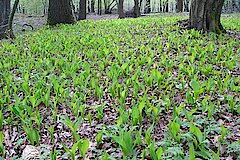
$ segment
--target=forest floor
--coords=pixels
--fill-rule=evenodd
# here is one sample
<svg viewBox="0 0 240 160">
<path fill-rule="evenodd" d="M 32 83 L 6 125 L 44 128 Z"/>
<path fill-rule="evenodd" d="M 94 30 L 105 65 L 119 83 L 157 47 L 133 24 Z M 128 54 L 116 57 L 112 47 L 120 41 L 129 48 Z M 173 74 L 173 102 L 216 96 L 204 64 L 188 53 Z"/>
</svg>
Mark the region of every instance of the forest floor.
<svg viewBox="0 0 240 160">
<path fill-rule="evenodd" d="M 24 34 L 22 33 L 32 31 L 32 28 L 28 26 L 25 26 L 23 27 L 24 24 L 27 24 L 32 26 L 34 31 L 39 29 L 45 25 L 46 25 L 47 21 L 47 16 L 33 16 L 21 15 L 19 14 L 15 16 L 14 23 L 14 29 L 17 34 Z M 118 15 L 116 14 L 104 14 L 100 16 L 96 14 L 88 14 L 87 16 L 87 20 L 100 20 L 117 19 L 118 17 Z M 22 30 L 25 29 L 25 31 Z"/>
<path fill-rule="evenodd" d="M 18 13 L 15 17 L 14 22 L 14 29 L 16 33 L 16 34 L 21 35 L 27 32 L 28 32 L 32 31 L 32 28 L 28 26 L 22 26 L 25 24 L 31 25 L 33 27 L 33 31 L 36 31 L 37 30 L 44 26 L 47 22 L 47 16 L 31 16 L 19 14 Z M 93 14 L 87 14 L 87 20 L 102 20 L 117 19 L 119 15 L 115 14 L 105 14 L 101 15 Z M 167 17 L 174 16 L 181 16 L 185 18 L 187 18 L 187 17 L 189 13 L 185 12 L 183 13 L 159 13 L 143 14 L 143 16 L 169 16 Z M 238 17 L 240 20 L 240 14 L 224 14 L 221 16 L 230 18 L 233 17 Z"/>
<path fill-rule="evenodd" d="M 228 33 L 219 35 L 198 32 L 193 30 L 185 30 L 175 23 L 187 17 L 187 15 L 178 16 L 174 14 L 155 14 L 135 19 L 121 19 L 101 21 L 81 21 L 73 25 L 61 25 L 54 27 L 44 27 L 40 29 L 46 22 L 45 17 L 16 17 L 15 27 L 20 29 L 25 22 L 34 26 L 34 32 L 28 31 L 17 38 L 14 43 L 2 40 L 0 48 L 0 155 L 5 159 L 18 159 L 29 157 L 48 159 L 82 159 L 86 155 L 86 159 L 98 159 L 109 160 L 114 159 L 175 159 L 179 160 L 188 159 L 209 159 L 234 160 L 239 159 L 240 151 L 240 119 L 239 78 L 240 66 L 239 62 L 240 46 L 240 20 L 237 15 L 224 15 L 222 22 Z M 97 16 L 87 17 L 94 20 L 101 19 Z M 117 17 L 113 17 L 103 16 L 102 19 L 113 19 Z"/>
</svg>

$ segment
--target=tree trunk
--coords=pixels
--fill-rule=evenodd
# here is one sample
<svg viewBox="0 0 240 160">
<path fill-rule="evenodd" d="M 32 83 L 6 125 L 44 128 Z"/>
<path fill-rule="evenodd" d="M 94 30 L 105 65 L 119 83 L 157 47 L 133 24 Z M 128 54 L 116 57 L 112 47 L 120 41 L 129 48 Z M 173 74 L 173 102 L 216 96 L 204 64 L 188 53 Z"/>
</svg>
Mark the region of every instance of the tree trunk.
<svg viewBox="0 0 240 160">
<path fill-rule="evenodd" d="M 159 1 L 160 7 L 159 8 L 160 12 L 163 12 L 162 0 Z"/>
<path fill-rule="evenodd" d="M 13 23 L 13 19 L 16 11 L 17 9 L 18 3 L 19 5 L 19 0 L 15 0 L 11 13 L 9 19 L 8 23 L 8 27 L 7 36 L 12 39 L 15 39 L 15 37 L 13 33 L 13 28 L 12 27 Z"/>
<path fill-rule="evenodd" d="M 107 3 L 107 6 L 105 8 L 105 14 L 111 14 L 111 10 L 115 7 L 116 4 L 113 3 L 117 1 L 113 0 L 112 1 L 109 5 Z M 113 6 L 112 7 L 112 5 L 113 5 Z"/>
<path fill-rule="evenodd" d="M 8 23 L 10 12 L 10 0 L 0 0 L 0 39 L 6 38 L 7 35 Z"/>
<path fill-rule="evenodd" d="M 146 4 L 144 9 L 144 13 L 150 13 L 151 11 L 150 0 L 146 0 Z"/>
<path fill-rule="evenodd" d="M 91 12 L 94 13 L 95 11 L 95 0 L 91 0 Z"/>
<path fill-rule="evenodd" d="M 140 17 L 140 12 L 139 1 L 138 0 L 134 0 L 134 16 L 135 18 Z"/>
<path fill-rule="evenodd" d="M 107 4 L 107 2 L 109 1 L 105 0 L 104 1 L 104 9 L 106 13 L 107 7 L 108 2 Z"/>
<path fill-rule="evenodd" d="M 165 5 L 165 12 L 169 12 L 169 0 L 166 0 Z"/>
<path fill-rule="evenodd" d="M 183 11 L 183 0 L 177 0 L 176 9 L 177 14 L 178 13 Z"/>
<path fill-rule="evenodd" d="M 87 4 L 88 12 L 89 14 L 91 11 L 91 7 L 90 9 L 91 4 L 90 6 L 90 0 L 87 0 L 88 6 Z"/>
<path fill-rule="evenodd" d="M 65 24 L 70 24 L 74 23 L 74 18 L 72 12 L 71 6 L 70 4 L 70 0 L 49 0 L 48 16 L 48 20 L 47 20 L 49 25 L 54 25 L 62 23 Z"/>
<path fill-rule="evenodd" d="M 25 14 L 26 12 L 24 5 L 22 8 L 22 13 Z"/>
<path fill-rule="evenodd" d="M 85 20 L 86 18 L 86 0 L 80 0 L 79 5 L 79 13 L 78 20 Z"/>
<path fill-rule="evenodd" d="M 124 18 L 123 4 L 123 0 L 119 0 L 118 7 L 118 12 L 120 20 L 122 18 Z"/>
<path fill-rule="evenodd" d="M 240 1 L 238 1 L 238 10 L 240 13 Z"/>
<path fill-rule="evenodd" d="M 193 28 L 197 30 L 211 31 L 212 32 L 219 33 L 224 30 L 220 22 L 221 13 L 224 2 L 224 0 L 193 0 L 191 4 L 190 15 L 190 21 L 189 19 L 190 24 L 190 28 Z"/>
<path fill-rule="evenodd" d="M 98 0 L 98 14 L 101 15 L 102 13 L 102 1 L 100 0 Z"/>
</svg>

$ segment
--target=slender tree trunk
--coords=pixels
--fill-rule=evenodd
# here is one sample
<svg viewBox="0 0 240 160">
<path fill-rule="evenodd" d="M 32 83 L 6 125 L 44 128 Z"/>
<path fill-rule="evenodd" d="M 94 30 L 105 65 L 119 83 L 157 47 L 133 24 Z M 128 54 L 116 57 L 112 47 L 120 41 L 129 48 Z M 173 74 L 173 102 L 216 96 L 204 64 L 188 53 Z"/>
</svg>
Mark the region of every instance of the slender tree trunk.
<svg viewBox="0 0 240 160">
<path fill-rule="evenodd" d="M 102 13 L 102 1 L 100 0 L 98 0 L 98 14 L 101 15 Z"/>
<path fill-rule="evenodd" d="M 160 9 L 159 7 L 160 12 L 163 12 L 162 1 L 162 0 L 159 1 L 160 5 Z"/>
<path fill-rule="evenodd" d="M 78 20 L 85 20 L 86 18 L 86 0 L 80 0 L 79 5 L 79 13 Z"/>
<path fill-rule="evenodd" d="M 91 4 L 90 0 L 87 0 L 88 6 L 87 4 L 88 12 L 89 14 L 91 12 L 91 8 L 90 7 L 91 5 L 90 2 Z"/>
<path fill-rule="evenodd" d="M 117 6 L 116 2 L 110 9 L 110 13 L 112 13 L 112 10 Z"/>
<path fill-rule="evenodd" d="M 46 0 L 42 0 L 43 10 L 43 15 L 46 15 L 46 9 L 47 1 Z"/>
<path fill-rule="evenodd" d="M 10 12 L 10 0 L 0 0 L 0 39 L 6 38 L 7 36 L 8 23 Z"/>
<path fill-rule="evenodd" d="M 184 3 L 184 10 L 185 12 L 189 12 L 189 0 L 185 0 Z"/>
<path fill-rule="evenodd" d="M 91 0 L 91 12 L 94 13 L 95 11 L 95 0 Z"/>
<path fill-rule="evenodd" d="M 151 11 L 154 12 L 158 9 L 154 9 L 157 8 L 156 5 L 157 7 L 156 2 L 155 0 L 152 6 L 154 7 L 150 8 L 150 11 L 149 14 Z"/>
<path fill-rule="evenodd" d="M 177 14 L 178 13 L 183 11 L 183 0 L 177 0 L 176 9 Z"/>
<path fill-rule="evenodd" d="M 62 23 L 66 24 L 70 24 L 74 23 L 74 18 L 72 12 L 71 6 L 70 4 L 70 0 L 49 0 L 48 17 L 48 24 L 50 25 L 54 25 Z"/>
<path fill-rule="evenodd" d="M 120 20 L 122 18 L 124 18 L 123 4 L 123 0 L 119 0 L 118 7 L 118 12 Z"/>
<path fill-rule="evenodd" d="M 10 0 L 8 1 L 2 0 L 0 3 L 1 4 L 0 11 L 0 39 L 6 38 L 15 39 L 15 36 L 14 36 L 12 27 L 13 23 L 13 19 L 19 3 L 19 0 L 15 0 L 14 3 L 11 13 L 10 12 Z"/>
<path fill-rule="evenodd" d="M 240 1 L 238 1 L 238 10 L 240 13 Z"/>
<path fill-rule="evenodd" d="M 150 7 L 151 1 L 150 0 L 146 0 L 146 4 L 144 9 L 144 13 L 150 13 L 151 11 L 151 5 Z"/>
<path fill-rule="evenodd" d="M 113 0 L 112 1 L 109 5 L 107 3 L 107 6 L 105 8 L 105 14 L 111 14 L 112 9 L 114 8 L 116 4 L 113 3 L 117 1 Z M 113 5 L 113 6 L 112 7 L 112 5 Z"/>
<path fill-rule="evenodd" d="M 107 10 L 108 1 L 106 0 L 104 0 L 104 7 L 105 13 Z"/>
<path fill-rule="evenodd" d="M 193 0 L 191 4 L 190 17 L 190 28 L 193 28 L 197 30 L 211 31 L 212 32 L 219 33 L 224 30 L 222 25 L 221 24 L 220 20 L 222 8 L 224 3 L 224 0 Z"/>
<path fill-rule="evenodd" d="M 25 14 L 26 12 L 24 5 L 22 8 L 22 13 Z"/>
<path fill-rule="evenodd" d="M 134 0 L 134 16 L 135 18 L 140 17 L 140 12 L 139 1 L 138 0 Z"/>
<path fill-rule="evenodd" d="M 100 15 L 102 15 L 102 0 L 100 0 L 100 5 L 99 3 L 100 7 Z"/>
<path fill-rule="evenodd" d="M 15 37 L 13 33 L 13 28 L 12 27 L 13 23 L 13 19 L 16 11 L 17 9 L 18 3 L 19 5 L 19 0 L 15 0 L 11 13 L 9 18 L 8 25 L 8 29 L 7 36 L 12 39 L 15 39 Z"/>
<path fill-rule="evenodd" d="M 165 5 L 165 12 L 169 12 L 169 0 L 166 0 Z"/>
<path fill-rule="evenodd" d="M 72 14 L 74 18 L 74 20 L 77 20 L 77 16 L 79 15 L 75 14 L 76 12 L 76 8 L 73 2 L 73 0 L 70 0 L 70 4 L 72 12 Z"/>
</svg>

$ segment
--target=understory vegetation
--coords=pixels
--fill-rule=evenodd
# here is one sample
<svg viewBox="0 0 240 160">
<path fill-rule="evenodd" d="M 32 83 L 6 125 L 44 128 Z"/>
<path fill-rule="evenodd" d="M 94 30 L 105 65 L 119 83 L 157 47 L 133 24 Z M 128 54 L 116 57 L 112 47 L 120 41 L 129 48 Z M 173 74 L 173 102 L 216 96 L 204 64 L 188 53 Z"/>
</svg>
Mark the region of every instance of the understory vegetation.
<svg viewBox="0 0 240 160">
<path fill-rule="evenodd" d="M 176 23 L 184 17 L 159 15 L 133 19 L 126 19 L 91 21 L 82 21 L 72 25 L 61 25 L 54 27 L 45 27 L 35 32 L 29 33 L 16 39 L 14 43 L 2 41 L 0 45 L 0 151 L 3 158 L 10 159 L 23 159 L 22 153 L 26 145 L 36 146 L 39 152 L 34 158 L 47 159 L 151 159 L 155 160 L 170 159 L 239 159 L 240 149 L 240 124 L 239 85 L 240 21 L 237 16 L 225 17 L 221 20 L 228 33 L 219 35 L 191 30 L 185 30 Z"/>
</svg>

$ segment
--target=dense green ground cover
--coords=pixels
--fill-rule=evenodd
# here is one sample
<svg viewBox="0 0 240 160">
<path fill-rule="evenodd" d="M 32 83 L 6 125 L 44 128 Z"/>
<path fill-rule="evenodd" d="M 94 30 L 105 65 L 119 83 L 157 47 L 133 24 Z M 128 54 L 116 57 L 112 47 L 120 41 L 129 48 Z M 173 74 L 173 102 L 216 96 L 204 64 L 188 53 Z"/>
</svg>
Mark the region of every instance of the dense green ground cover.
<svg viewBox="0 0 240 160">
<path fill-rule="evenodd" d="M 40 157 L 47 159 L 56 157 L 70 159 L 86 156 L 91 159 L 108 159 L 112 157 L 116 159 L 167 159 L 214 159 L 223 158 L 237 159 L 240 152 L 240 137 L 239 74 L 239 58 L 240 20 L 236 17 L 224 18 L 223 23 L 228 31 L 226 35 L 204 34 L 191 30 L 184 30 L 173 24 L 184 17 L 168 17 L 154 16 L 136 19 L 97 21 L 82 21 L 75 25 L 63 25 L 53 28 L 46 27 L 36 32 L 25 35 L 13 43 L 2 41 L 0 48 L 0 128 L 0 149 L 7 159 L 20 158 L 24 147 L 28 144 L 34 145 L 44 153 Z"/>
</svg>

